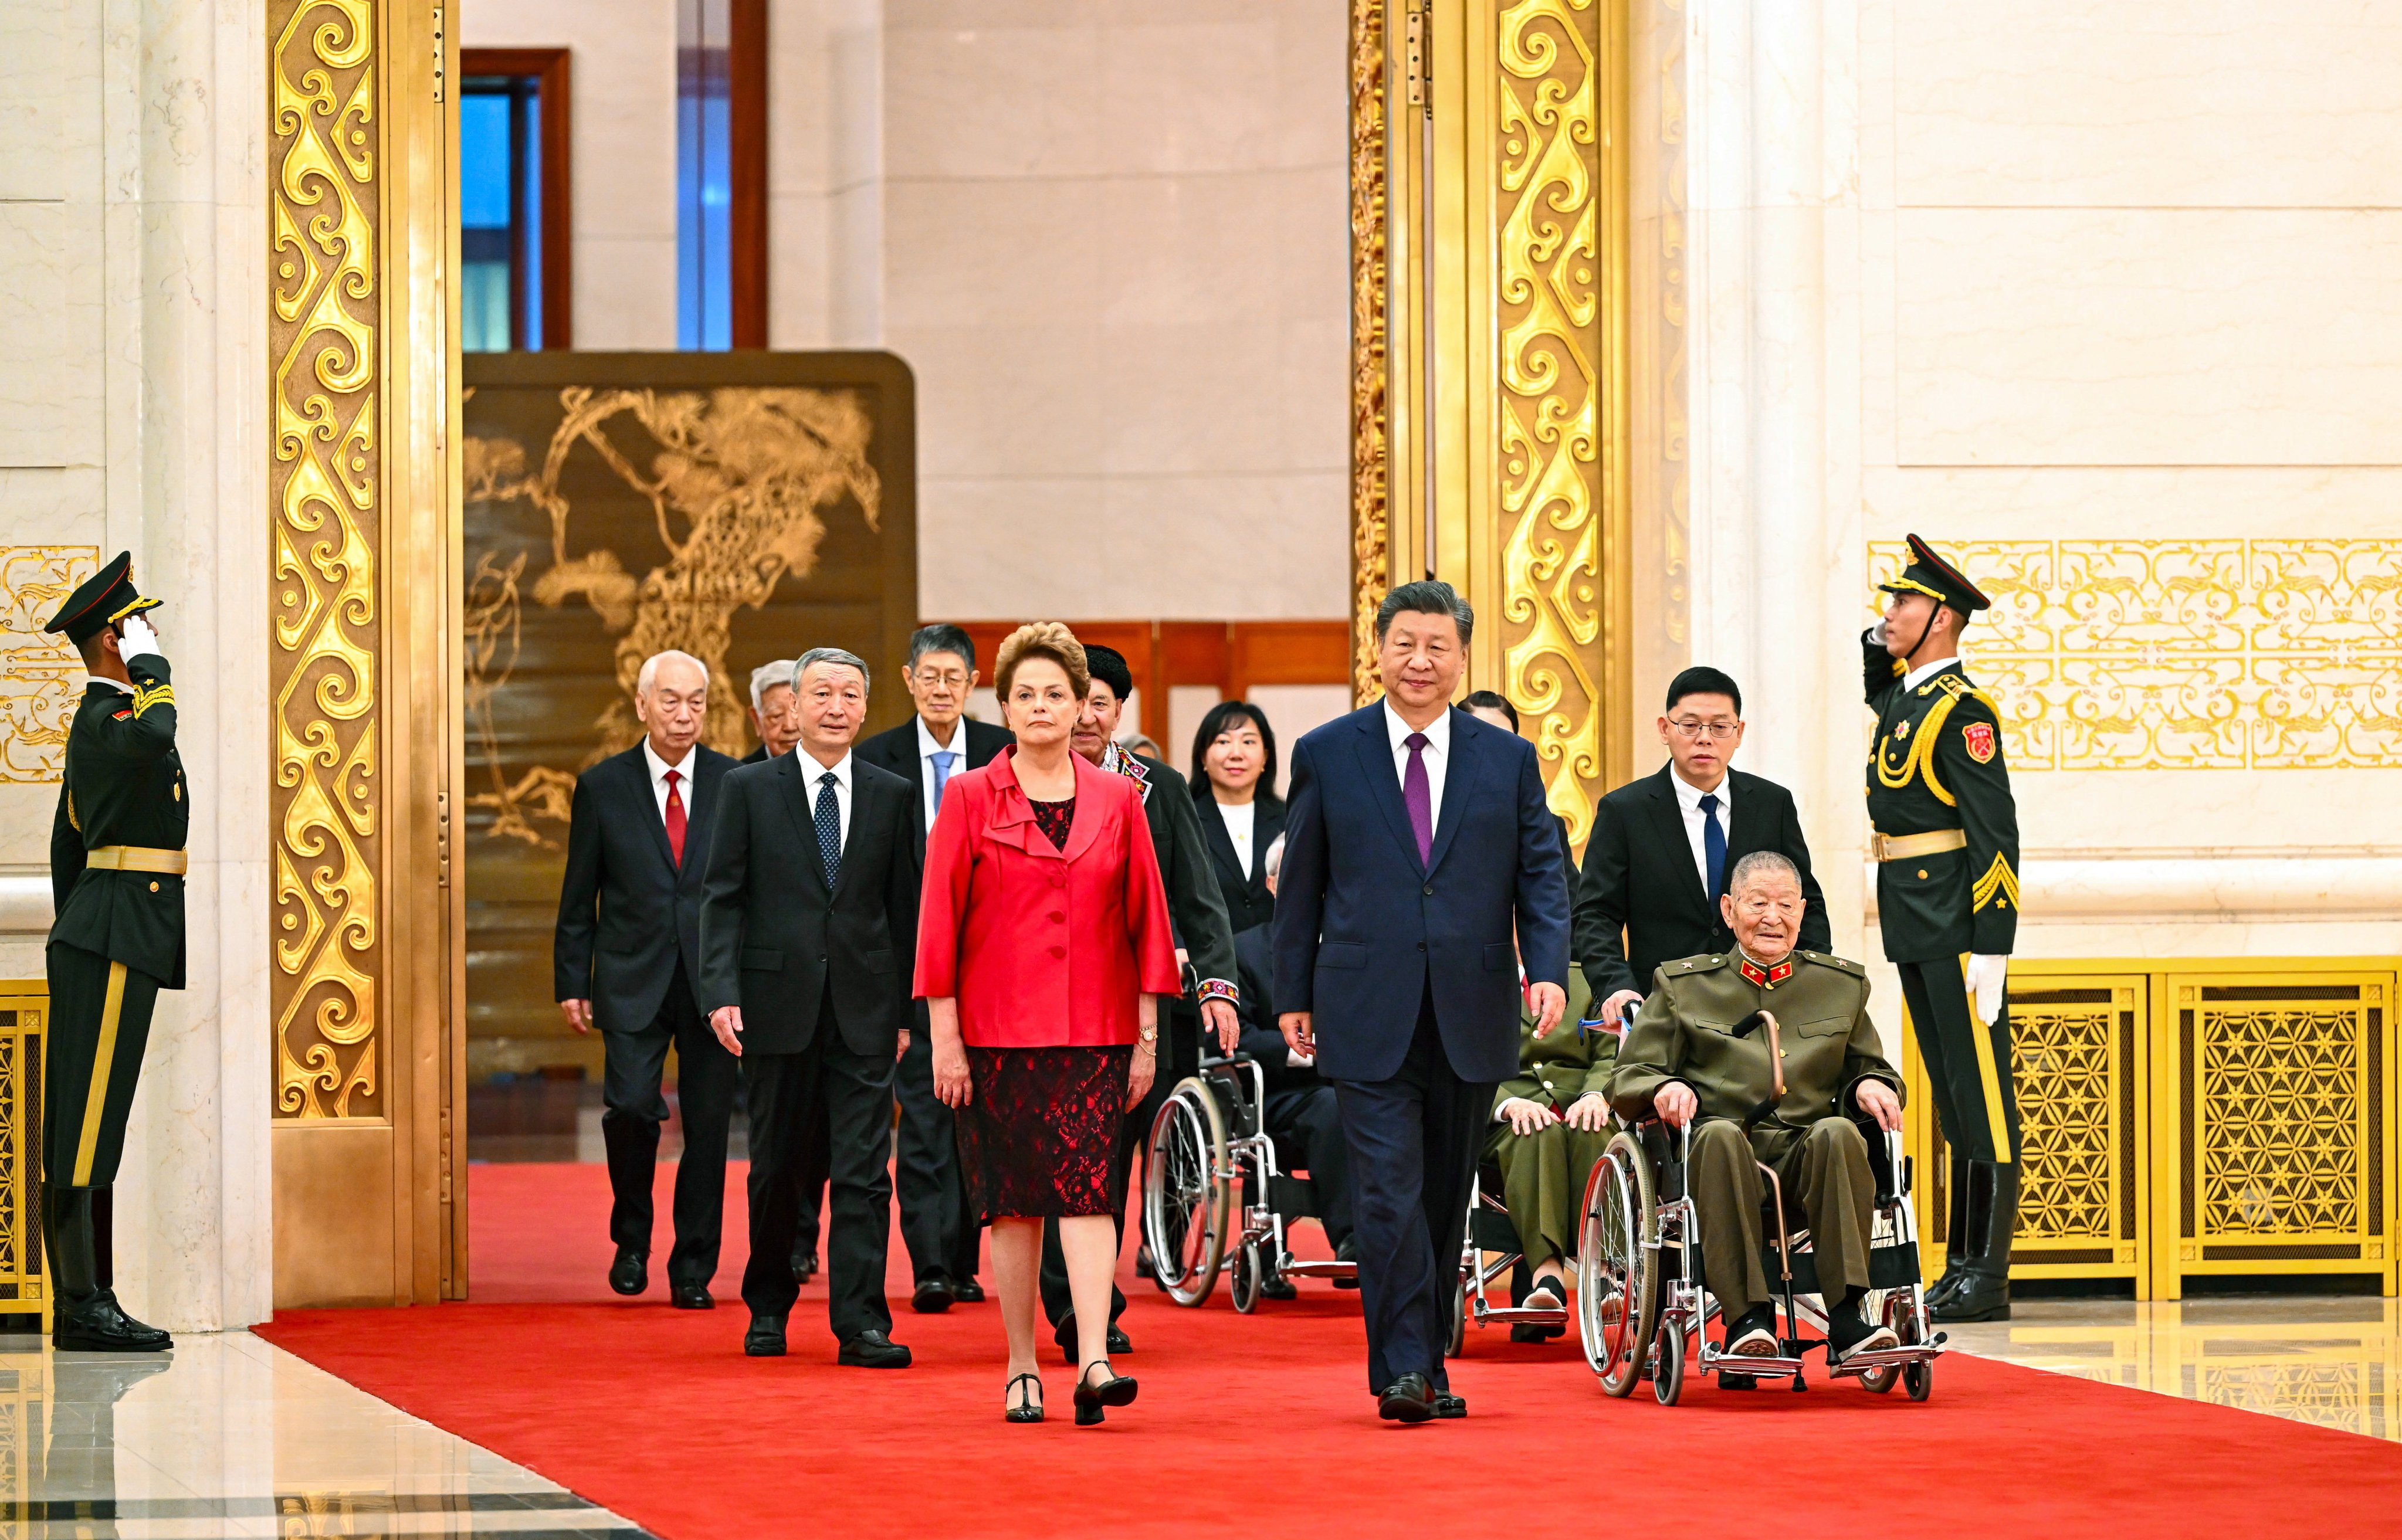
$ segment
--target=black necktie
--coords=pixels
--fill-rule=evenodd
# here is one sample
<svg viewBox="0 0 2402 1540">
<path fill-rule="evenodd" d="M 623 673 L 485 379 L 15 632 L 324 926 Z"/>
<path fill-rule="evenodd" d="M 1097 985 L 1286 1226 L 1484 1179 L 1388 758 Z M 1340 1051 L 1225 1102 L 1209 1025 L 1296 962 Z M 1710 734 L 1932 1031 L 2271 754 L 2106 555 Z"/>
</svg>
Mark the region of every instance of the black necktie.
<svg viewBox="0 0 2402 1540">
<path fill-rule="evenodd" d="M 832 890 L 838 880 L 841 858 L 841 829 L 836 790 L 837 777 L 828 771 L 821 778 L 821 791 L 815 804 L 814 818 L 827 886 Z"/>
</svg>

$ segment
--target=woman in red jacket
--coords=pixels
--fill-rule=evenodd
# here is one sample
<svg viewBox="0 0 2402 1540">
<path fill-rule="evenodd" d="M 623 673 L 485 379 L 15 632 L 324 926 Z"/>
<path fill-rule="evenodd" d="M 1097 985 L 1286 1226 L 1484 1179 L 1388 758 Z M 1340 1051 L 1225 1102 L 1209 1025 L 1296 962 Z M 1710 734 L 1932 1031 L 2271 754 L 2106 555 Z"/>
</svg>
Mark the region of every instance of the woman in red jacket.
<svg viewBox="0 0 2402 1540">
<path fill-rule="evenodd" d="M 928 1002 L 936 1094 L 959 1111 L 958 1138 L 972 1201 L 990 1221 L 994 1269 L 1010 1355 L 1004 1415 L 1011 1422 L 1040 1422 L 1043 1411 L 1034 1340 L 1042 1219 L 1056 1217 L 1079 1326 L 1076 1423 L 1088 1425 L 1135 1398 L 1136 1382 L 1111 1369 L 1105 1352 L 1117 1245 L 1113 1220 L 1124 1203 L 1114 1153 L 1124 1112 L 1148 1092 L 1155 1072 L 1157 998 L 1181 987 L 1159 872 L 1137 783 L 1097 769 L 1070 751 L 1070 735 L 1090 684 L 1084 650 L 1065 625 L 1040 622 L 1013 632 L 997 653 L 995 687 L 1017 742 L 982 768 L 950 777 L 928 845 L 915 989 Z"/>
</svg>

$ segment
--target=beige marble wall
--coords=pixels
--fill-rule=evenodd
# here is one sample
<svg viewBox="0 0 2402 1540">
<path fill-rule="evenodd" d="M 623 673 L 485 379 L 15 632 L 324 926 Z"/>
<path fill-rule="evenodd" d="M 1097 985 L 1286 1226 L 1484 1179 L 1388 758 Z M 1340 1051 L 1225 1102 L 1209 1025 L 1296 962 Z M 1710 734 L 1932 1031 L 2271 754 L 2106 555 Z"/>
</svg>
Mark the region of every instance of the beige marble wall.
<svg viewBox="0 0 2402 1540">
<path fill-rule="evenodd" d="M 586 350 L 671 350 L 677 346 L 676 6 L 673 0 L 479 0 L 456 7 L 462 47 L 563 47 L 571 48 L 574 341 Z"/>
<path fill-rule="evenodd" d="M 921 607 L 962 618 L 1041 613 L 1165 618 L 1336 617 L 1346 613 L 1347 576 L 1346 7 L 1311 0 L 887 0 L 884 36 L 883 343 L 912 363 L 919 391 Z"/>
<path fill-rule="evenodd" d="M 263 7 L 15 0 L 0 16 L 0 306 L 8 344 L 0 369 L 0 563 L 25 547 L 83 547 L 100 558 L 130 547 L 143 587 L 168 599 L 158 625 L 178 677 L 179 746 L 193 790 L 187 989 L 159 997 L 118 1184 L 117 1280 L 131 1310 L 175 1329 L 210 1329 L 263 1320 L 271 1306 L 266 896 L 265 400 L 264 17 Z M 0 779 L 0 973 L 39 977 L 49 907 L 46 845 L 59 789 L 14 771 Z M 6 611 L 12 686 L 42 666 L 36 627 L 55 602 L 27 598 Z"/>
<path fill-rule="evenodd" d="M 2402 227 L 2402 15 L 2337 0 L 2266 7 L 2174 0 L 2036 0 L 2000 8 L 1968 0 L 1693 1 L 1687 7 L 1692 220 L 1693 658 L 1727 662 L 1755 688 L 1750 767 L 1798 780 L 1816 842 L 1847 856 L 1866 835 L 1856 791 L 1868 721 L 1854 694 L 1857 627 L 1867 619 L 1866 543 L 1900 538 L 2174 542 L 2209 538 L 2402 539 L 2402 308 L 2391 292 Z M 2051 956 L 2402 952 L 2402 809 L 2393 766 L 2336 770 L 2018 770 L 2015 778 L 2026 850 L 2022 953 Z M 1837 944 L 1876 946 L 1868 889 L 1846 873 Z"/>
</svg>

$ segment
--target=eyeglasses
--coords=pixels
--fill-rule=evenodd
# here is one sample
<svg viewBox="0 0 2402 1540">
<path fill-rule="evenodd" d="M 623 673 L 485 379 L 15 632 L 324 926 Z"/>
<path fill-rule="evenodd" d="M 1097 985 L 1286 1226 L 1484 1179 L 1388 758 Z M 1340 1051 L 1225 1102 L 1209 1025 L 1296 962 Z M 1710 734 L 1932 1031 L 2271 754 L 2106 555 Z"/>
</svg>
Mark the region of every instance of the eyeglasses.
<svg viewBox="0 0 2402 1540">
<path fill-rule="evenodd" d="M 1733 741 L 1740 734 L 1742 724 L 1738 722 L 1705 722 L 1691 719 L 1671 719 L 1669 725 L 1681 736 L 1690 741 Z"/>
</svg>

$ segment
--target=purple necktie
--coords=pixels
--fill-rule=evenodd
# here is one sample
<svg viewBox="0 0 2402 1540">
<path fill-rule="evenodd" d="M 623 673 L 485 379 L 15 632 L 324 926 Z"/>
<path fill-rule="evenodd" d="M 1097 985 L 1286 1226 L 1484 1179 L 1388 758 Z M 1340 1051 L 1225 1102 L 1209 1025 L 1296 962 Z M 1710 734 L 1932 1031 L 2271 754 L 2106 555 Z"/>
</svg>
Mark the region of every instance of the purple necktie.
<svg viewBox="0 0 2402 1540">
<path fill-rule="evenodd" d="M 1413 732 L 1403 740 L 1410 752 L 1402 776 L 1402 792 L 1423 866 L 1430 861 L 1433 828 L 1433 817 L 1429 782 L 1422 756 L 1429 741 L 1423 733 Z"/>
</svg>

